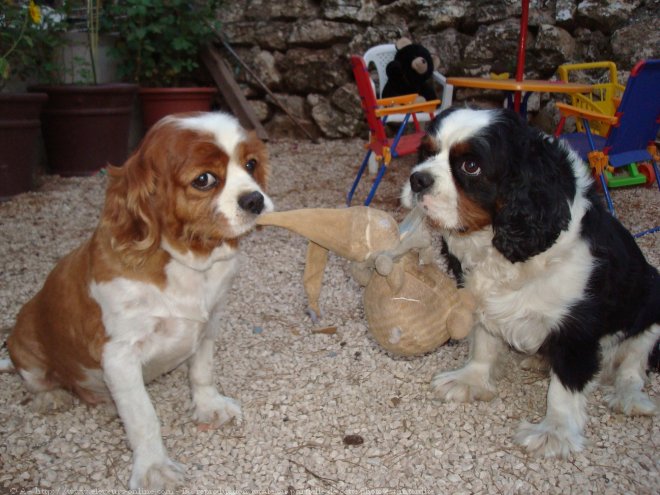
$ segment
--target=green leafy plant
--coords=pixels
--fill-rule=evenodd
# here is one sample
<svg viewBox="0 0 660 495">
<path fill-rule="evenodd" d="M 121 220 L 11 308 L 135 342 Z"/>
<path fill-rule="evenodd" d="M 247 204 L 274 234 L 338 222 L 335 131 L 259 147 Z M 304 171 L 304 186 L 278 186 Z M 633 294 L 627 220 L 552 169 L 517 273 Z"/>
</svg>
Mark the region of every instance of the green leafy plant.
<svg viewBox="0 0 660 495">
<path fill-rule="evenodd" d="M 102 22 L 107 22 L 105 28 L 118 34 L 118 41 L 111 53 L 117 62 L 120 75 L 124 80 L 146 86 L 197 86 L 201 74 L 199 58 L 200 50 L 213 38 L 214 30 L 219 28 L 216 14 L 220 0 L 117 0 L 106 7 Z"/>
<path fill-rule="evenodd" d="M 0 89 L 4 88 L 10 80 L 28 82 L 48 82 L 53 78 L 57 68 L 52 61 L 52 53 L 63 43 L 61 35 L 65 28 L 64 16 L 61 11 L 50 7 L 40 7 L 35 0 L 24 1 L 20 0 L 0 0 Z"/>
</svg>

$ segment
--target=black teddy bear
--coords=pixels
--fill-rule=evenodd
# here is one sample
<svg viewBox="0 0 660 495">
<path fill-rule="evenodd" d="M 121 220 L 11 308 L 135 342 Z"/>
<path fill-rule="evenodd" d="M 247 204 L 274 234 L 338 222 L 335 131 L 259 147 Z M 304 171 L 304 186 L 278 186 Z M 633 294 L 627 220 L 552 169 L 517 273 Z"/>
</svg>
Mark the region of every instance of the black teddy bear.
<svg viewBox="0 0 660 495">
<path fill-rule="evenodd" d="M 396 42 L 397 50 L 394 59 L 385 67 L 388 78 L 382 92 L 382 97 L 389 97 L 417 93 L 427 101 L 437 99 L 437 96 L 431 81 L 434 65 L 433 59 L 429 51 L 421 45 L 413 43 L 405 37 Z"/>
</svg>

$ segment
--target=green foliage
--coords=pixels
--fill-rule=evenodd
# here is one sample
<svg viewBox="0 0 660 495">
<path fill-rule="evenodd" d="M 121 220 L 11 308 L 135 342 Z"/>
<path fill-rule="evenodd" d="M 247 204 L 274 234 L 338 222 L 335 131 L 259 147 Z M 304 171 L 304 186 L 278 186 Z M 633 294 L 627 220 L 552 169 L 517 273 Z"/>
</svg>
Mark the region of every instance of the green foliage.
<svg viewBox="0 0 660 495">
<path fill-rule="evenodd" d="M 41 8 L 36 1 L 10 0 L 0 0 L 0 90 L 10 80 L 29 82 L 51 82 L 55 76 L 56 72 L 55 64 L 51 62 L 53 53 L 63 42 L 61 35 L 65 28 L 64 16 L 61 11 L 45 6 Z"/>
<path fill-rule="evenodd" d="M 195 85 L 200 66 L 199 55 L 201 48 L 213 38 L 213 29 L 219 29 L 216 14 L 220 0 L 117 0 L 105 8 L 105 29 L 118 34 L 118 41 L 111 53 L 118 63 L 120 75 L 125 81 L 138 83 L 144 86 L 172 86 Z"/>
</svg>

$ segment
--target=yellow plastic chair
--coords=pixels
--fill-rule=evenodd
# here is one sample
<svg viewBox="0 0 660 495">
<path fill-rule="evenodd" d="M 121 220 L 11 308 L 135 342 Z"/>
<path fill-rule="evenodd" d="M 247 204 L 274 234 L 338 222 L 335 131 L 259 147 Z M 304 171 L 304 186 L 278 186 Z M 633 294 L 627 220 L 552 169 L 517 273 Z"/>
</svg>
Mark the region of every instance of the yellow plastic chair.
<svg viewBox="0 0 660 495">
<path fill-rule="evenodd" d="M 632 69 L 624 92 L 615 114 L 612 116 L 561 103 L 555 105 L 562 115 L 554 135 L 565 141 L 593 168 L 594 174 L 598 176 L 610 211 L 614 214 L 614 208 L 608 188 L 628 186 L 656 182 L 660 191 L 660 154 L 655 143 L 660 129 L 660 58 L 639 61 Z M 579 132 L 562 134 L 564 124 L 568 116 L 582 122 L 586 132 Z M 591 132 L 595 124 L 601 122 L 606 123 L 610 128 L 608 135 L 604 137 Z"/>
<path fill-rule="evenodd" d="M 560 79 L 565 82 L 583 82 L 577 80 L 586 74 L 583 72 L 605 71 L 607 82 L 593 84 L 591 92 L 587 94 L 579 93 L 571 95 L 571 102 L 572 106 L 591 112 L 595 112 L 602 115 L 611 116 L 615 115 L 616 110 L 620 101 L 624 88 L 618 81 L 617 69 L 615 63 L 610 61 L 569 64 L 562 64 L 557 71 Z M 606 136 L 609 130 L 610 125 L 604 122 L 593 122 L 591 126 L 591 132 L 600 136 Z M 585 132 L 582 121 L 578 119 L 576 124 L 578 132 Z M 570 81 L 571 75 L 574 79 Z"/>
</svg>

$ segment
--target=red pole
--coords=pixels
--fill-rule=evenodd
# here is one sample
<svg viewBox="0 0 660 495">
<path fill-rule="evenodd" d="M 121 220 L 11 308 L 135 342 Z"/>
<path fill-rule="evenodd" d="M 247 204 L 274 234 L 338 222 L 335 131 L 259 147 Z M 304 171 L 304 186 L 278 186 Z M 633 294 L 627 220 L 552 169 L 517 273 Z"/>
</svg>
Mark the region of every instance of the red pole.
<svg viewBox="0 0 660 495">
<path fill-rule="evenodd" d="M 522 8 L 518 46 L 518 53 L 515 80 L 517 81 L 522 81 L 524 72 L 525 56 L 525 50 L 527 37 L 527 33 L 529 10 L 529 0 L 522 0 Z M 521 92 L 515 92 L 514 97 L 514 108 L 516 112 L 520 112 L 521 98 Z"/>
</svg>

